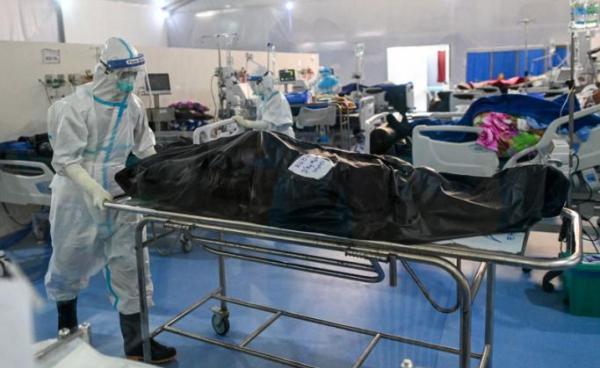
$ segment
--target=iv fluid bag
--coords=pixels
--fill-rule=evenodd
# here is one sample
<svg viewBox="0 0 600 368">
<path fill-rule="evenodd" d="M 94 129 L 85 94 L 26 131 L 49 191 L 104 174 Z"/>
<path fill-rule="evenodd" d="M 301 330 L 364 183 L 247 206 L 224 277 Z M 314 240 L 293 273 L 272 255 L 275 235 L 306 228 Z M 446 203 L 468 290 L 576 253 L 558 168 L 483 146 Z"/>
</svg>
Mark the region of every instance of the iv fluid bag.
<svg viewBox="0 0 600 368">
<path fill-rule="evenodd" d="M 597 29 L 600 25 L 600 1 L 596 0 L 571 0 L 570 5 L 572 22 L 571 23 L 571 28 L 576 31 L 592 30 Z"/>
</svg>

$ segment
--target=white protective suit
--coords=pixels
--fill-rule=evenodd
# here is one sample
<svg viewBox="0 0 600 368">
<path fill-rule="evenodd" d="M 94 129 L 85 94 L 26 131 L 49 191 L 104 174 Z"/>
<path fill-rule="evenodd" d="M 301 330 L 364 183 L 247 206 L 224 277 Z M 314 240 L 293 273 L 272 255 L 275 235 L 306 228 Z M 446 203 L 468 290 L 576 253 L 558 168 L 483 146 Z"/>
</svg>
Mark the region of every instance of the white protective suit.
<svg viewBox="0 0 600 368">
<path fill-rule="evenodd" d="M 238 124 L 248 129 L 265 130 L 273 131 L 285 134 L 295 139 L 293 128 L 293 119 L 290 106 L 287 100 L 282 92 L 276 90 L 272 75 L 263 67 L 258 67 L 256 71 L 249 78 L 251 87 L 253 91 L 260 99 L 257 109 L 257 121 L 252 121 L 246 120 L 239 116 L 235 116 L 234 119 Z"/>
<path fill-rule="evenodd" d="M 90 277 L 103 268 L 109 295 L 114 307 L 124 314 L 139 313 L 139 308 L 135 246 L 135 228 L 139 220 L 137 215 L 99 209 L 97 198 L 108 198 L 122 193 L 114 178 L 115 174 L 123 168 L 130 153 L 142 158 L 154 153 L 155 137 L 149 127 L 141 100 L 131 92 L 133 79 L 144 63 L 143 55 L 120 38 L 110 38 L 105 45 L 95 70 L 93 82 L 77 88 L 76 92 L 51 106 L 48 113 L 49 134 L 54 153 L 52 164 L 56 173 L 51 185 L 52 191 L 50 214 L 51 234 L 53 252 L 45 282 L 48 295 L 56 301 L 67 301 L 76 298 L 82 288 L 86 287 Z M 153 288 L 148 269 L 147 275 L 148 295 L 151 302 Z M 78 179 L 79 176 L 87 177 L 87 181 Z M 146 265 L 150 264 L 146 253 Z"/>
</svg>

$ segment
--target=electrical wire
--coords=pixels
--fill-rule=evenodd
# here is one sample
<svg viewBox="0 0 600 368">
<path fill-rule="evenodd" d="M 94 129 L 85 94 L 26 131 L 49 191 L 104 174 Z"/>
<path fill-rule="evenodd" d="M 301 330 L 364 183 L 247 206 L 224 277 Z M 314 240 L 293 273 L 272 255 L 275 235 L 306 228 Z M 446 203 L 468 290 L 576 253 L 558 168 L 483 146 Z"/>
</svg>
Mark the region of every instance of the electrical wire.
<svg viewBox="0 0 600 368">
<path fill-rule="evenodd" d="M 594 232 L 594 236 L 592 236 L 586 231 L 588 230 L 583 229 L 583 235 L 584 235 L 583 239 L 592 243 L 592 246 L 595 248 L 596 252 L 600 254 L 600 249 L 596 243 L 600 240 L 600 231 L 593 223 L 589 218 L 582 217 L 583 222 L 587 222 Z"/>
<path fill-rule="evenodd" d="M 17 220 L 10 212 L 7 206 L 6 207 L 6 203 L 2 202 L 2 207 L 5 212 L 11 221 L 20 226 L 26 226 L 30 223 L 22 223 Z"/>
<path fill-rule="evenodd" d="M 593 199 L 594 195 L 594 191 L 593 189 L 587 181 L 583 180 L 583 182 L 585 185 L 586 189 L 588 192 L 588 198 L 581 202 L 582 204 L 587 203 L 600 203 L 599 199 L 598 201 Z M 573 153 L 573 157 L 577 159 L 577 162 L 574 169 L 573 170 L 572 175 L 576 174 L 579 168 L 580 164 L 580 159 L 578 155 L 579 154 Z"/>
<path fill-rule="evenodd" d="M 563 116 L 563 111 L 570 99 L 571 93 L 572 95 L 575 91 L 575 87 L 572 87 L 569 91 L 567 97 L 560 110 L 559 115 L 559 116 Z"/>
<path fill-rule="evenodd" d="M 48 88 L 47 84 L 40 79 L 37 80 L 44 86 L 44 88 L 45 94 L 49 103 L 52 104 L 52 101 L 50 96 L 48 92 Z"/>
<path fill-rule="evenodd" d="M 5 263 L 5 261 L 4 259 L 0 259 L 0 270 L 1 268 L 0 274 L 0 278 L 11 278 L 12 276 L 11 271 L 10 273 L 9 269 Z"/>
<path fill-rule="evenodd" d="M 582 220 L 588 223 L 594 232 L 594 236 L 592 236 L 583 228 L 584 240 L 591 242 L 597 253 L 600 253 L 600 249 L 596 243 L 600 240 L 600 231 L 594 224 L 591 219 L 582 216 Z M 581 205 L 587 203 L 600 203 L 599 201 L 592 200 L 594 192 L 590 185 L 583 179 L 586 189 L 589 191 L 589 195 L 587 199 L 578 204 Z M 575 167 L 573 171 L 572 175 L 578 172 L 580 164 L 580 158 L 578 154 L 574 153 L 573 158 L 577 159 Z"/>
</svg>

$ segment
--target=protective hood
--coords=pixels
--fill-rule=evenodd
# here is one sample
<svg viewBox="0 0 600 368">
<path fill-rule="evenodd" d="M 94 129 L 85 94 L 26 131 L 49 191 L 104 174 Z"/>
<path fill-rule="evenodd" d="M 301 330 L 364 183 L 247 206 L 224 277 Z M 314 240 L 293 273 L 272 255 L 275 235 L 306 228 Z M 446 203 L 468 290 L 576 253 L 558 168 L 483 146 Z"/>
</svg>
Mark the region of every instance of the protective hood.
<svg viewBox="0 0 600 368">
<path fill-rule="evenodd" d="M 109 38 L 103 47 L 98 63 L 95 68 L 92 90 L 94 97 L 103 101 L 114 102 L 121 102 L 125 101 L 133 90 L 137 73 L 144 71 L 145 60 L 143 55 L 138 52 L 135 48 L 126 41 L 120 38 Z"/>
<path fill-rule="evenodd" d="M 253 92 L 263 100 L 267 99 L 272 96 L 275 89 L 275 83 L 272 75 L 266 68 L 262 66 L 258 66 L 250 76 L 249 81 Z"/>
</svg>

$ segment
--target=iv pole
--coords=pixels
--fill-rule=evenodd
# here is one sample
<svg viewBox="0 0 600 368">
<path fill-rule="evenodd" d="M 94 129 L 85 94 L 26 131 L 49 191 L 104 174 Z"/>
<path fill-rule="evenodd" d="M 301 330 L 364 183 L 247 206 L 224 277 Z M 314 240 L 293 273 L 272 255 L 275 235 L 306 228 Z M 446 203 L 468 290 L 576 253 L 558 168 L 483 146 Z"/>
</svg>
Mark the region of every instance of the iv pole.
<svg viewBox="0 0 600 368">
<path fill-rule="evenodd" d="M 529 76 L 529 53 L 528 55 L 529 49 L 529 42 L 528 38 L 529 24 L 533 23 L 534 21 L 535 20 L 529 18 L 525 18 L 519 22 L 524 25 L 524 30 L 525 52 L 525 63 L 524 76 L 527 77 Z"/>
<path fill-rule="evenodd" d="M 572 189 L 573 185 L 572 173 L 574 166 L 574 122 L 575 100 L 575 51 L 575 30 L 573 26 L 575 23 L 574 13 L 572 11 L 571 14 L 570 41 L 570 81 L 568 82 L 569 94 L 569 118 L 568 122 L 569 138 L 569 178 L 571 185 L 570 184 L 567 200 L 567 207 L 572 208 Z"/>
</svg>

